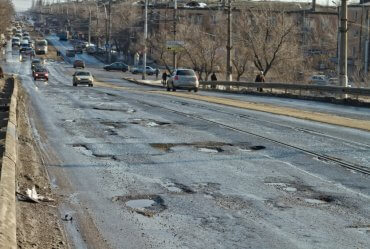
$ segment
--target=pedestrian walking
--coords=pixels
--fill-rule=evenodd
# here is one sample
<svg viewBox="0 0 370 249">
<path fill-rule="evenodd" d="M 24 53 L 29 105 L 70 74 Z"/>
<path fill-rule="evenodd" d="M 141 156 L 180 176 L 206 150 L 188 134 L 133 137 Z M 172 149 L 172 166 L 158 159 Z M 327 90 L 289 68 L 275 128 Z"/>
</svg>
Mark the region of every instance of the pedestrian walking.
<svg viewBox="0 0 370 249">
<path fill-rule="evenodd" d="M 217 81 L 217 78 L 214 72 L 213 72 L 211 76 L 211 81 Z"/>
<path fill-rule="evenodd" d="M 211 76 L 211 81 L 217 81 L 217 77 L 215 73 L 213 72 Z M 214 89 L 216 88 L 216 84 L 211 84 L 211 88 Z"/>
<path fill-rule="evenodd" d="M 155 70 L 156 80 L 158 80 L 159 73 L 159 69 L 158 68 Z"/>
<path fill-rule="evenodd" d="M 2 67 L 0 65 L 0 78 L 4 78 L 4 75 Z"/>
<path fill-rule="evenodd" d="M 166 86 L 167 77 L 168 77 L 166 70 L 162 75 L 162 82 L 163 86 Z"/>
<path fill-rule="evenodd" d="M 265 82 L 264 74 L 263 70 L 262 72 L 261 70 L 259 74 L 257 74 L 255 81 L 256 82 L 262 83 Z M 257 88 L 257 91 L 262 92 L 263 92 L 263 88 Z"/>
</svg>

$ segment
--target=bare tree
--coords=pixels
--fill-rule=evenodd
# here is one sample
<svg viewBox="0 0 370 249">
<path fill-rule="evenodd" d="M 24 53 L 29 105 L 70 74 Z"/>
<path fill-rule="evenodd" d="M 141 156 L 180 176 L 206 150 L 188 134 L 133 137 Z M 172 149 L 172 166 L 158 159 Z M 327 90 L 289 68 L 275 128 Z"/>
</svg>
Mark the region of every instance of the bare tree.
<svg viewBox="0 0 370 249">
<path fill-rule="evenodd" d="M 14 10 L 13 5 L 11 0 L 0 0 L 0 34 L 5 33 L 6 28 L 9 27 L 11 19 L 12 14 L 13 16 Z"/>
<path fill-rule="evenodd" d="M 298 32 L 296 23 L 293 18 L 286 14 L 285 10 L 278 10 L 275 4 L 273 9 L 267 5 L 257 10 L 248 8 L 242 9 L 240 20 L 240 37 L 244 42 L 246 48 L 250 49 L 252 55 L 252 59 L 255 66 L 259 71 L 263 71 L 265 75 L 274 67 L 276 67 L 282 63 L 287 64 L 291 63 L 296 59 L 299 52 Z"/>
<path fill-rule="evenodd" d="M 191 67 L 197 72 L 200 79 L 208 80 L 208 77 L 215 71 L 222 66 L 224 60 L 225 53 L 225 49 L 224 36 L 225 30 L 222 25 L 219 25 L 212 30 L 212 33 L 203 27 L 199 25 L 195 25 L 190 23 L 185 23 L 179 26 L 179 35 L 185 43 L 183 47 L 184 51 L 187 56 L 186 64 Z"/>
</svg>

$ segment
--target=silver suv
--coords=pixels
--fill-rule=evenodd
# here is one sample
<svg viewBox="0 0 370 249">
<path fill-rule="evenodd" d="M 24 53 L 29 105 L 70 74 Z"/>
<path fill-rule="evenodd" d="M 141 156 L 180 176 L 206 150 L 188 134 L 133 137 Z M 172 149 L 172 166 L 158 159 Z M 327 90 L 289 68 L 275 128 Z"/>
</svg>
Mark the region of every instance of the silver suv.
<svg viewBox="0 0 370 249">
<path fill-rule="evenodd" d="M 194 90 L 194 92 L 197 92 L 199 87 L 199 82 L 194 70 L 190 69 L 176 69 L 167 81 L 167 91 L 170 91 L 172 88 L 172 91 L 176 91 L 176 89 L 184 89 L 189 91 Z"/>
<path fill-rule="evenodd" d="M 90 87 L 94 86 L 93 85 L 93 77 L 91 73 L 87 71 L 76 71 L 73 75 L 73 86 L 76 86 L 80 84 L 88 85 Z"/>
</svg>

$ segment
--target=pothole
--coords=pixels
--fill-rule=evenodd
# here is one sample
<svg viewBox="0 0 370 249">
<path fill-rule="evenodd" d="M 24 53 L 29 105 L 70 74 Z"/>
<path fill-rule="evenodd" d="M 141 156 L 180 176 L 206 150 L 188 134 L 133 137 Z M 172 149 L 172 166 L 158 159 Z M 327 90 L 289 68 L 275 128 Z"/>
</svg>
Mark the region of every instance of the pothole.
<svg viewBox="0 0 370 249">
<path fill-rule="evenodd" d="M 133 120 L 129 122 L 132 124 L 143 125 L 143 126 L 152 127 L 166 126 L 171 125 L 171 123 L 167 122 L 158 121 L 149 119 L 150 120 L 140 119 L 131 119 Z"/>
<path fill-rule="evenodd" d="M 261 150 L 267 148 L 264 146 L 257 145 L 259 146 L 253 146 L 249 147 L 250 149 L 254 151 Z"/>
<path fill-rule="evenodd" d="M 322 204 L 327 204 L 333 202 L 335 199 L 331 196 L 322 195 L 312 198 L 305 198 L 304 200 L 306 203 L 319 205 Z"/>
<path fill-rule="evenodd" d="M 126 126 L 127 125 L 123 122 L 119 122 L 107 121 L 102 121 L 104 122 L 99 122 L 102 124 L 111 128 L 122 129 L 120 128 L 125 128 Z"/>
<path fill-rule="evenodd" d="M 177 194 L 183 194 L 181 193 L 190 194 L 194 194 L 195 192 L 194 190 L 187 186 L 183 184 L 174 182 L 166 182 L 168 183 L 164 183 L 162 186 L 168 190 L 169 192 Z"/>
<path fill-rule="evenodd" d="M 297 188 L 293 187 L 287 187 L 283 188 L 284 191 L 291 192 L 296 192 L 297 190 Z"/>
<path fill-rule="evenodd" d="M 153 217 L 154 215 L 159 213 L 167 209 L 167 207 L 164 203 L 164 200 L 158 195 L 137 195 L 133 196 L 129 195 L 131 196 L 117 196 L 112 198 L 112 202 L 117 202 L 124 203 L 125 206 L 129 209 L 139 214 L 149 217 Z"/>
<path fill-rule="evenodd" d="M 87 156 L 92 156 L 93 154 L 91 150 L 86 146 L 88 145 L 82 144 L 73 144 L 72 147 L 76 149 L 79 152 Z"/>
<path fill-rule="evenodd" d="M 205 148 L 198 148 L 198 151 L 208 153 L 217 153 L 225 151 L 222 148 L 218 147 L 207 147 Z"/>
<path fill-rule="evenodd" d="M 205 141 L 203 142 L 181 143 L 154 143 L 148 144 L 152 147 L 159 150 L 166 152 L 171 152 L 172 147 L 184 146 L 191 147 L 195 147 L 198 151 L 206 153 L 234 152 L 237 148 L 238 149 L 242 151 L 249 151 L 247 152 L 253 151 L 260 150 L 265 148 L 265 146 L 246 146 L 245 143 L 231 144 L 232 143 L 219 142 L 209 141 Z"/>
</svg>

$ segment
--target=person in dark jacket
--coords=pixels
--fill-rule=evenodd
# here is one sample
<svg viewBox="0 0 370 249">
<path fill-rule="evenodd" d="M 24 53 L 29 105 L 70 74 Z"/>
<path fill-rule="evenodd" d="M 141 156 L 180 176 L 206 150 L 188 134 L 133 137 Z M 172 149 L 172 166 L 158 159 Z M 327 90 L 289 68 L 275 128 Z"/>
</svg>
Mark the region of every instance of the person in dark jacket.
<svg viewBox="0 0 370 249">
<path fill-rule="evenodd" d="M 4 75 L 2 67 L 0 65 L 0 78 L 4 78 Z"/>
<path fill-rule="evenodd" d="M 217 81 L 217 78 L 214 72 L 213 72 L 211 76 L 211 81 Z M 216 87 L 215 83 L 214 85 L 213 83 L 211 86 L 212 89 L 215 89 Z"/>
<path fill-rule="evenodd" d="M 166 86 L 167 77 L 168 77 L 166 70 L 164 73 L 163 71 L 162 78 L 162 82 L 163 86 Z"/>
<path fill-rule="evenodd" d="M 255 82 L 257 82 L 261 83 L 265 82 L 264 73 L 265 72 L 261 71 L 260 72 L 256 77 Z M 262 92 L 263 92 L 263 88 L 257 88 L 257 91 Z"/>
</svg>

